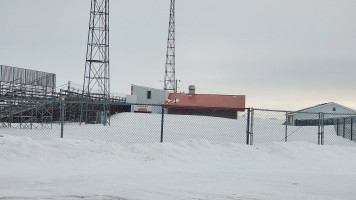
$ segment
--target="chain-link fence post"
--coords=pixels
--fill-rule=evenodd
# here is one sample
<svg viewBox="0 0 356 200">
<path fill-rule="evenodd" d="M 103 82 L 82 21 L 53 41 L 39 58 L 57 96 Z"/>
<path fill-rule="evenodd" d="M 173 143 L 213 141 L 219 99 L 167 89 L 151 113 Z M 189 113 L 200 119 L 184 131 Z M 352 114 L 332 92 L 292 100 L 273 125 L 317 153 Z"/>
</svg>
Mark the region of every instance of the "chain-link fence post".
<svg viewBox="0 0 356 200">
<path fill-rule="evenodd" d="M 251 124 L 250 122 L 251 126 L 249 133 L 250 131 L 250 145 L 253 145 L 253 135 L 254 121 L 254 110 L 252 107 L 251 112 Z"/>
<path fill-rule="evenodd" d="M 336 133 L 338 137 L 339 135 L 339 119 L 336 119 Z"/>
<path fill-rule="evenodd" d="M 106 126 L 108 122 L 107 121 L 107 116 L 109 109 L 107 111 L 107 102 L 104 102 L 103 105 L 103 114 L 102 118 L 103 118 L 102 122 L 104 126 Z"/>
<path fill-rule="evenodd" d="M 250 115 L 251 109 L 249 108 L 247 108 L 248 112 L 247 116 L 247 120 L 246 133 L 246 144 L 249 145 L 250 143 Z"/>
<path fill-rule="evenodd" d="M 162 113 L 161 117 L 162 115 L 161 120 L 161 133 L 160 142 L 163 143 L 163 139 L 164 129 L 164 105 L 162 102 Z"/>
<path fill-rule="evenodd" d="M 34 115 L 34 109 L 31 109 L 30 125 L 30 129 L 33 129 Z M 36 111 L 36 116 L 37 114 L 37 103 L 36 102 L 34 103 Z"/>
<path fill-rule="evenodd" d="M 63 138 L 64 130 L 64 114 L 65 116 L 64 112 L 65 108 L 64 110 L 65 103 L 64 105 L 64 96 L 63 98 L 62 96 L 60 105 L 61 107 L 61 138 Z"/>
<path fill-rule="evenodd" d="M 321 131 L 320 129 L 321 135 L 320 134 L 321 137 L 321 145 L 324 145 L 324 113 L 320 113 L 321 117 Z"/>
<path fill-rule="evenodd" d="M 111 114 L 113 113 L 110 113 L 110 106 L 114 106 L 111 104 L 114 104 L 109 102 L 108 105 L 109 103 L 108 107 L 109 107 L 108 111 L 109 109 L 108 113 L 109 117 L 108 118 L 108 123 L 110 127 L 111 124 Z"/>
<path fill-rule="evenodd" d="M 343 121 L 343 137 L 344 139 L 346 135 L 345 131 L 346 133 L 346 118 L 344 118 Z"/>
<path fill-rule="evenodd" d="M 320 137 L 321 133 L 320 129 L 321 125 L 321 114 L 319 111 L 318 116 L 318 145 L 320 145 Z"/>
<path fill-rule="evenodd" d="M 286 112 L 285 125 L 285 142 L 287 142 L 288 132 L 288 112 Z"/>
<path fill-rule="evenodd" d="M 350 140 L 353 141 L 353 117 L 351 117 L 351 126 L 350 124 L 351 128 L 350 127 L 351 131 Z"/>
</svg>

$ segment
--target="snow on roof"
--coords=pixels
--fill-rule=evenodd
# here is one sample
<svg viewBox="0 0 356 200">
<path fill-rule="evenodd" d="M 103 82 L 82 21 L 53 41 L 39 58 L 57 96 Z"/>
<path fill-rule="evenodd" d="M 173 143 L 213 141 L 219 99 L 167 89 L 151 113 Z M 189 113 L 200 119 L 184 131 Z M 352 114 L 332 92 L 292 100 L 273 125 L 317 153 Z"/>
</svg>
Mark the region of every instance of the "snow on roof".
<svg viewBox="0 0 356 200">
<path fill-rule="evenodd" d="M 328 102 L 330 103 L 326 103 L 318 104 L 314 106 L 308 107 L 297 111 L 295 112 L 300 112 L 309 110 L 323 106 L 329 104 L 333 102 Z"/>
<path fill-rule="evenodd" d="M 205 109 L 210 108 L 208 107 L 213 108 L 215 109 L 220 108 L 220 110 L 235 110 L 244 111 L 244 109 L 236 109 L 239 108 L 245 108 L 245 95 L 228 95 L 206 94 L 199 94 L 191 95 L 183 93 L 171 93 L 168 98 L 165 104 L 167 106 L 165 107 L 179 106 L 174 108 L 179 109 L 194 109 L 188 107 L 206 107 Z"/>
<path fill-rule="evenodd" d="M 162 89 L 156 88 L 146 86 L 142 86 L 133 84 L 131 84 L 131 87 L 139 88 L 143 88 L 149 90 L 151 90 L 162 91 L 162 92 L 166 90 Z"/>
<path fill-rule="evenodd" d="M 290 114 L 301 112 L 307 112 L 314 109 L 322 107 L 329 105 L 339 106 L 340 107 L 344 108 L 348 110 L 350 110 L 351 113 L 356 113 L 356 110 L 354 110 L 345 106 L 338 104 L 334 102 L 327 102 L 329 103 L 324 103 L 309 107 L 293 112 Z"/>
</svg>

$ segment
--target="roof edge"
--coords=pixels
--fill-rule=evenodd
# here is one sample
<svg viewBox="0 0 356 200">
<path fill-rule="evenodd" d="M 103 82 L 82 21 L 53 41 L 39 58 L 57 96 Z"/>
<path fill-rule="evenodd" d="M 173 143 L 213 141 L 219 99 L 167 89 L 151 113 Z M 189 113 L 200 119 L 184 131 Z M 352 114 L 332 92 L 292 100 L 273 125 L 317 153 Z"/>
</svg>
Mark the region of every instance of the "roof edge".
<svg viewBox="0 0 356 200">
<path fill-rule="evenodd" d="M 135 86 L 147 89 L 155 90 L 166 91 L 163 89 L 156 88 L 144 86 L 139 85 L 131 84 L 131 86 Z M 168 92 L 167 91 L 167 93 L 168 93 Z"/>
<path fill-rule="evenodd" d="M 224 96 L 247 96 L 245 95 L 239 95 L 241 94 L 237 95 L 233 95 L 219 94 L 194 94 L 195 96 L 200 95 L 209 95 Z M 188 93 L 169 93 L 169 95 L 175 95 L 175 94 L 180 95 L 184 95 L 193 96 Z"/>
<path fill-rule="evenodd" d="M 319 108 L 324 107 L 328 105 L 334 105 L 339 106 L 343 108 L 351 111 L 356 113 L 356 110 L 353 109 L 342 105 L 334 102 L 329 102 L 327 103 L 317 104 L 317 105 L 309 107 L 299 110 L 292 112 L 291 113 L 291 114 L 301 112 L 305 112 L 309 110 Z"/>
</svg>

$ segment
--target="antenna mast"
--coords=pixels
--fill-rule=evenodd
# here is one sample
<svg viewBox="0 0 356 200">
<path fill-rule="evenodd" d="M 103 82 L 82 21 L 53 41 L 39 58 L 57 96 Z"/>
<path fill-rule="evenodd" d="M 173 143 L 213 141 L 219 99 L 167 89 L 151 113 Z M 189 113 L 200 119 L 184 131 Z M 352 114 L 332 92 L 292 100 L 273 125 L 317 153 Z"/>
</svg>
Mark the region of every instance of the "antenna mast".
<svg viewBox="0 0 356 200">
<path fill-rule="evenodd" d="M 164 90 L 177 93 L 177 88 L 175 74 L 175 0 L 171 0 L 170 7 L 169 27 L 168 32 L 167 48 L 166 59 L 165 69 L 164 86 Z"/>
<path fill-rule="evenodd" d="M 85 70 L 84 76 L 83 91 L 83 100 L 89 101 L 89 99 L 94 99 L 100 101 L 107 101 L 110 97 L 110 82 L 109 59 L 109 0 L 91 0 L 91 6 L 89 26 L 87 48 Z M 88 123 L 88 105 L 86 105 L 85 114 L 85 122 Z M 104 106 L 104 113 L 106 113 L 107 108 Z M 83 115 L 83 107 L 81 112 Z"/>
</svg>

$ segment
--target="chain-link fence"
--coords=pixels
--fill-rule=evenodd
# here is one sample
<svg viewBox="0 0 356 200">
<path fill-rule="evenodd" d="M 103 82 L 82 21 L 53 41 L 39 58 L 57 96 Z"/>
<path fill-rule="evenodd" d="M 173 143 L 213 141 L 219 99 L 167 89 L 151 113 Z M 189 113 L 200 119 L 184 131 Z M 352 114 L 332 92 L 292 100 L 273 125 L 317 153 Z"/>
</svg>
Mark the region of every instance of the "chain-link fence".
<svg viewBox="0 0 356 200">
<path fill-rule="evenodd" d="M 330 113 L 315 113 L 260 109 L 246 108 L 197 107 L 183 106 L 149 105 L 141 105 L 112 102 L 108 103 L 100 102 L 60 101 L 46 100 L 2 99 L 0 103 L 0 134 L 19 136 L 26 136 L 36 139 L 49 139 L 58 138 L 88 140 L 100 140 L 123 143 L 177 142 L 184 140 L 204 139 L 212 143 L 224 143 L 229 142 L 245 144 L 260 144 L 274 142 L 300 141 L 331 145 L 356 145 L 355 127 L 356 119 L 354 114 Z"/>
<path fill-rule="evenodd" d="M 355 114 L 339 113 L 323 113 L 299 112 L 275 110 L 257 109 L 252 109 L 251 124 L 251 131 L 254 139 L 253 143 L 256 144 L 272 142 L 291 141 L 304 141 L 319 144 L 342 145 L 356 145 L 354 136 L 355 132 Z"/>
</svg>

